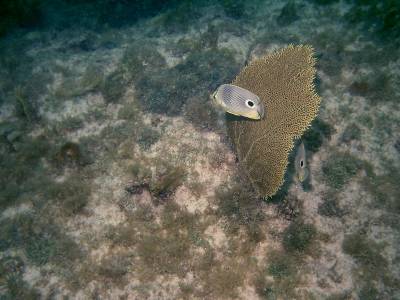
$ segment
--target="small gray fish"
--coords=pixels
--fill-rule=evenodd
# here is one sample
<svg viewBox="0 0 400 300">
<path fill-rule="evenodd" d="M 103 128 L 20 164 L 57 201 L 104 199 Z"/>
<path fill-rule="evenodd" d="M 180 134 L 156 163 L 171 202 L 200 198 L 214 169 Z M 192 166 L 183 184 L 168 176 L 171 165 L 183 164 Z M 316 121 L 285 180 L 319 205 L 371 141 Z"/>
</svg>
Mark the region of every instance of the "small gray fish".
<svg viewBox="0 0 400 300">
<path fill-rule="evenodd" d="M 243 88 L 234 85 L 228 84 L 224 84 L 219 86 L 212 96 L 215 102 L 220 106 L 227 112 L 231 114 L 245 117 L 258 120 L 264 118 L 264 106 L 259 97 L 253 93 Z"/>
<path fill-rule="evenodd" d="M 306 153 L 305 149 L 304 144 L 302 141 L 299 147 L 298 147 L 295 159 L 295 167 L 296 175 L 295 175 L 299 182 L 302 182 L 306 180 L 308 176 L 308 172 L 306 164 Z"/>
</svg>

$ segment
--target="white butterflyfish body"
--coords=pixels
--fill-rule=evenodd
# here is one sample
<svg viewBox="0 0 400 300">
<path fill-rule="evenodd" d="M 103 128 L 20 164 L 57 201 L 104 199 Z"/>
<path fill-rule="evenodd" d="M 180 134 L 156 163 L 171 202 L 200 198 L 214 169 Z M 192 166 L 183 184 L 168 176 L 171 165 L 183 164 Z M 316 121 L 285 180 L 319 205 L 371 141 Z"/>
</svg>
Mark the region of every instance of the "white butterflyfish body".
<svg viewBox="0 0 400 300">
<path fill-rule="evenodd" d="M 303 142 L 302 141 L 299 147 L 298 147 L 295 159 L 295 170 L 297 179 L 299 182 L 303 182 L 307 179 L 308 175 L 308 172 L 306 164 L 306 152 L 305 147 Z"/>
<path fill-rule="evenodd" d="M 229 84 L 224 84 L 219 86 L 212 96 L 215 102 L 220 106 L 228 113 L 235 115 L 257 120 L 264 118 L 265 112 L 264 106 L 259 97 L 250 91 L 235 85 Z"/>
</svg>

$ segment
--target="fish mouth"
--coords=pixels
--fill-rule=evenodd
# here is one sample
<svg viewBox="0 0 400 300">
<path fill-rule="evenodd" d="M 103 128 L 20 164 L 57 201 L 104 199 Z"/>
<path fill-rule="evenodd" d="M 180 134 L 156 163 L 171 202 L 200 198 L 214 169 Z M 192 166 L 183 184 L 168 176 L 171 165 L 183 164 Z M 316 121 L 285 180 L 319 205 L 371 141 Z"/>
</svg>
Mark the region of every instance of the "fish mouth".
<svg viewBox="0 0 400 300">
<path fill-rule="evenodd" d="M 257 108 L 258 115 L 259 117 L 259 119 L 263 119 L 265 114 L 265 110 L 263 105 L 260 105 L 258 110 Z"/>
</svg>

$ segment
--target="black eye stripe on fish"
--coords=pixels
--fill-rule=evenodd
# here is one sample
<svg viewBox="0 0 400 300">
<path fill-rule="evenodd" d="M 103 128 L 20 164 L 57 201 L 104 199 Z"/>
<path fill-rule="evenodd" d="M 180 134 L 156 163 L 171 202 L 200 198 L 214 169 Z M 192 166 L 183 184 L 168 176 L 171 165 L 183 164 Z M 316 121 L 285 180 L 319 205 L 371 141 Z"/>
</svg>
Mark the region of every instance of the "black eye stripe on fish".
<svg viewBox="0 0 400 300">
<path fill-rule="evenodd" d="M 302 182 L 306 180 L 308 176 L 307 164 L 306 159 L 306 152 L 305 147 L 303 142 L 301 142 L 301 143 L 297 149 L 297 152 L 295 158 L 295 177 L 300 181 L 298 182 Z"/>
</svg>

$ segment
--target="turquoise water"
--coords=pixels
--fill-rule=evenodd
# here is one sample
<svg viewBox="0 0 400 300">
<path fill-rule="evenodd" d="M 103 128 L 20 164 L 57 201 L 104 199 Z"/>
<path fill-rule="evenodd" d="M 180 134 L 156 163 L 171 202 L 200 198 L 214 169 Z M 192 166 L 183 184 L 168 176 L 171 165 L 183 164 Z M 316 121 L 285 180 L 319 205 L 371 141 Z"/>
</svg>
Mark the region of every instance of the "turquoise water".
<svg viewBox="0 0 400 300">
<path fill-rule="evenodd" d="M 0 8 L 0 299 L 392 299 L 400 299 L 399 243 L 400 121 L 400 6 L 397 1 L 239 1 L 217 0 L 189 1 L 67 0 L 47 1 L 1 1 Z M 210 95 L 223 83 L 242 82 L 256 74 L 237 76 L 245 66 L 264 60 L 274 63 L 259 84 L 249 84 L 259 92 L 270 89 L 271 99 L 266 99 L 266 119 L 247 127 L 237 136 L 237 129 L 250 120 L 229 116 L 211 101 Z M 311 115 L 310 100 L 298 91 L 314 88 L 286 70 L 313 66 L 295 59 L 279 64 L 271 54 L 287 49 L 288 45 L 310 45 L 316 60 L 313 85 L 321 100 L 317 116 L 294 140 L 298 117 Z M 299 182 L 298 156 L 301 143 L 305 146 L 305 179 Z M 276 186 L 278 191 L 267 197 L 262 187 Z M 254 139 L 258 141 L 249 155 L 244 155 Z M 285 120 L 261 128 L 256 124 L 268 124 L 269 120 Z M 276 180 L 281 172 L 284 181 Z"/>
</svg>

